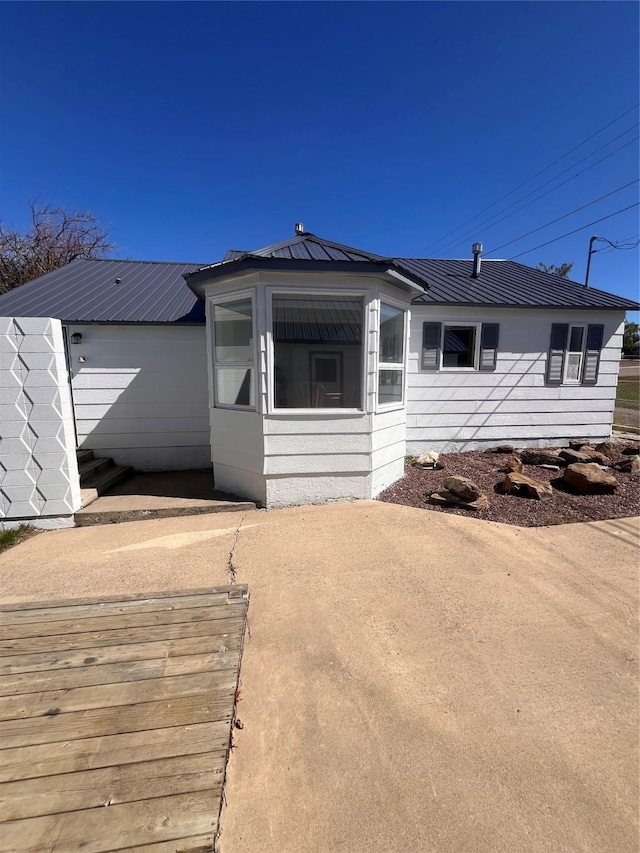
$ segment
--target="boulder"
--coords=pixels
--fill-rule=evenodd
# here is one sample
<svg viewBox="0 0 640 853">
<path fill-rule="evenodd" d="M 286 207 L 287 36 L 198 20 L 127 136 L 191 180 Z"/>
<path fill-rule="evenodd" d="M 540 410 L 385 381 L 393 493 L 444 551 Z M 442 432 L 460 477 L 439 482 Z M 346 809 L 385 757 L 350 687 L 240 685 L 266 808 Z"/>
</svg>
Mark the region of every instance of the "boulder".
<svg viewBox="0 0 640 853">
<path fill-rule="evenodd" d="M 606 466 L 611 465 L 611 460 L 610 458 L 589 445 L 585 445 L 578 451 L 587 456 L 589 460 L 598 464 Z"/>
<path fill-rule="evenodd" d="M 590 463 L 575 463 L 569 465 L 564 472 L 563 478 L 566 484 L 574 491 L 580 494 L 597 494 L 614 492 L 617 485 L 616 479 L 609 473 L 605 471 L 596 464 Z"/>
<path fill-rule="evenodd" d="M 550 484 L 527 476 L 521 473 L 513 472 L 506 475 L 502 484 L 503 490 L 508 494 L 513 494 L 537 499 L 543 501 L 550 500 L 553 496 L 553 491 Z"/>
<path fill-rule="evenodd" d="M 640 442 L 633 442 L 626 445 L 622 450 L 622 454 L 627 455 L 636 455 L 640 454 Z"/>
<path fill-rule="evenodd" d="M 431 493 L 427 498 L 428 502 L 435 505 L 448 506 L 459 506 L 466 509 L 477 510 L 488 509 L 489 503 L 487 496 L 482 493 L 476 500 L 470 501 L 464 501 L 451 492 L 443 489 L 439 492 Z"/>
<path fill-rule="evenodd" d="M 523 463 L 527 465 L 540 465 L 544 464 L 561 465 L 561 459 L 557 451 L 552 449 L 549 450 L 535 449 L 525 449 L 520 452 L 520 457 Z"/>
<path fill-rule="evenodd" d="M 443 484 L 443 489 L 451 493 L 461 500 L 467 502 L 476 501 L 482 494 L 479 486 L 473 481 L 465 476 L 454 475 L 446 478 Z"/>
<path fill-rule="evenodd" d="M 573 449 L 565 449 L 560 451 L 559 455 L 565 464 L 582 463 L 587 463 L 591 461 L 590 457 L 586 454 Z"/>
<path fill-rule="evenodd" d="M 607 440 L 596 445 L 595 450 L 601 453 L 610 459 L 617 457 L 621 451 L 621 447 L 619 441 Z"/>
<path fill-rule="evenodd" d="M 510 445 L 500 445 L 495 447 L 484 450 L 486 454 L 510 454 L 514 452 L 515 448 Z"/>
<path fill-rule="evenodd" d="M 569 448 L 575 450 L 579 450 L 583 446 L 588 445 L 588 439 L 575 439 L 573 440 L 569 440 L 568 445 L 569 443 Z"/>
<path fill-rule="evenodd" d="M 622 457 L 619 461 L 612 466 L 617 470 L 624 473 L 628 473 L 636 475 L 640 475 L 640 455 L 627 455 Z"/>
<path fill-rule="evenodd" d="M 439 457 L 439 453 L 435 451 L 427 451 L 415 459 L 413 463 L 415 466 L 427 468 L 442 468 L 443 466 L 438 463 Z"/>
<path fill-rule="evenodd" d="M 509 458 L 506 465 L 506 469 L 509 471 L 523 473 L 524 469 L 524 466 L 520 458 L 516 453 Z"/>
</svg>

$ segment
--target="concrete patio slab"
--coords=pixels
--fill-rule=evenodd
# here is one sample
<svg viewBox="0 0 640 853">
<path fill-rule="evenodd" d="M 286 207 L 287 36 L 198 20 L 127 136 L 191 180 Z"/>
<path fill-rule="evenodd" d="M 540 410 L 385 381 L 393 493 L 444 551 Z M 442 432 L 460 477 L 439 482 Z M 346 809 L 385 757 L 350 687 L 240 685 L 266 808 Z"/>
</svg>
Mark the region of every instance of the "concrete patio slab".
<svg viewBox="0 0 640 853">
<path fill-rule="evenodd" d="M 231 563 L 238 581 L 250 585 L 250 637 L 244 650 L 238 715 L 244 724 L 231 757 L 219 844 L 221 852 L 299 853 L 405 851 L 484 853 L 558 851 L 638 853 L 638 519 L 527 529 L 373 502 L 355 504 L 162 520 L 43 533 L 0 556 L 5 601 L 91 595 L 227 583 Z"/>
<path fill-rule="evenodd" d="M 175 471 L 177 472 L 138 473 L 119 484 L 100 497 L 95 496 L 88 503 L 83 501 L 83 508 L 75 514 L 76 525 L 83 526 L 145 520 L 156 518 L 176 517 L 221 512 L 244 512 L 255 508 L 255 504 L 249 501 L 232 499 L 229 495 L 216 491 L 213 487 L 213 476 L 211 471 Z"/>
</svg>

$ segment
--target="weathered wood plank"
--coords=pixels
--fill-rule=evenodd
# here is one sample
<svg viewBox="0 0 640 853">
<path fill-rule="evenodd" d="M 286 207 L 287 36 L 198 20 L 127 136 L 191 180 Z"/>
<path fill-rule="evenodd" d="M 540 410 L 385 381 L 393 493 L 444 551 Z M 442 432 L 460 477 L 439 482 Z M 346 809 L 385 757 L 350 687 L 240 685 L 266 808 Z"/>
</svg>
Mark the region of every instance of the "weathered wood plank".
<svg viewBox="0 0 640 853">
<path fill-rule="evenodd" d="M 247 594 L 248 588 L 247 584 L 237 584 L 233 585 L 224 585 L 207 588 L 200 588 L 144 593 L 125 594 L 121 595 L 66 599 L 47 601 L 46 608 L 63 607 L 81 605 L 105 604 L 111 602 L 117 603 L 126 602 L 142 602 L 154 599 L 181 598 L 188 596 L 227 594 L 233 597 L 241 597 Z M 0 605 L 0 613 L 5 612 L 31 610 L 38 610 L 44 607 L 43 602 L 14 602 Z"/>
<path fill-rule="evenodd" d="M 11 657 L 0 658 L 0 674 L 21 673 L 34 673 L 48 670 L 60 672 L 88 666 L 121 662 L 130 662 L 169 658 L 187 655 L 214 653 L 223 648 L 229 651 L 236 651 L 240 649 L 242 641 L 242 633 L 238 629 L 238 624 L 242 625 L 245 620 L 230 620 L 231 624 L 225 620 L 216 623 L 216 627 L 208 636 L 199 636 L 173 640 L 160 640 L 129 645 L 125 644 L 103 648 L 75 649 L 59 652 L 52 651 L 22 654 L 17 654 Z"/>
<path fill-rule="evenodd" d="M 92 631 L 63 635 L 0 640 L 0 656 L 4 657 L 19 653 L 21 654 L 38 652 L 65 651 L 81 648 L 85 649 L 115 645 L 132 644 L 157 640 L 180 639 L 191 637 L 205 637 L 220 629 L 218 625 L 226 622 L 231 623 L 239 618 L 243 623 L 245 612 L 244 604 L 230 606 L 223 611 L 225 618 L 215 618 L 216 608 L 212 608 L 214 618 L 202 622 L 123 628 L 107 631 Z"/>
<path fill-rule="evenodd" d="M 198 791 L 221 791 L 226 751 L 188 756 L 183 756 L 85 771 L 17 781 L 0 785 L 0 812 L 5 820 L 15 820 L 113 805 Z"/>
<path fill-rule="evenodd" d="M 225 606 L 231 603 L 237 603 L 239 599 L 230 597 L 227 593 L 205 595 L 205 594 L 139 601 L 128 601 L 103 603 L 99 601 L 94 604 L 44 607 L 36 609 L 22 609 L 5 612 L 0 611 L 0 625 L 50 622 L 68 619 L 92 619 L 98 616 L 125 615 L 132 612 L 140 613 L 179 610 L 205 606 Z"/>
<path fill-rule="evenodd" d="M 219 791 L 201 791 L 94 809 L 8 822 L 0 835 L 0 853 L 44 853 L 53 849 L 67 853 L 104 853 L 115 850 L 126 850 L 150 843 L 182 839 L 190 835 L 203 835 L 214 832 L 217 822 Z"/>
<path fill-rule="evenodd" d="M 85 738 L 177 726 L 188 724 L 231 719 L 235 689 L 222 689 L 213 694 L 193 696 L 125 706 L 114 706 L 4 722 L 2 726 L 1 749 L 62 741 L 72 741 Z"/>
<path fill-rule="evenodd" d="M 227 750 L 230 737 L 230 727 L 228 721 L 216 721 L 89 738 L 5 749 L 0 752 L 0 782 L 5 782 L 87 770 L 185 755 Z"/>
<path fill-rule="evenodd" d="M 192 836 L 187 838 L 154 844 L 133 847 L 128 849 L 128 853 L 211 853 L 213 842 L 213 835 L 211 833 L 207 835 Z"/>
<path fill-rule="evenodd" d="M 31 673 L 19 673 L 7 675 L 0 675 L 0 697 L 37 693 L 96 685 L 114 684 L 120 682 L 133 682 L 166 676 L 184 675 L 221 670 L 236 670 L 239 663 L 239 651 L 217 651 L 209 654 L 161 658 L 136 662 L 129 662 L 101 665 L 86 665 L 79 668 Z"/>
<path fill-rule="evenodd" d="M 152 702 L 189 696 L 210 695 L 223 690 L 234 690 L 237 675 L 235 670 L 220 670 L 196 674 L 154 678 L 135 682 L 123 682 L 49 691 L 39 694 L 30 693 L 0 698 L 0 720 L 30 719 L 49 715 L 53 716 L 84 710 L 130 705 L 137 702 Z"/>
<path fill-rule="evenodd" d="M 206 621 L 217 621 L 221 619 L 233 618 L 244 614 L 246 607 L 244 603 L 228 603 L 221 607 L 204 606 L 185 609 L 148 612 L 132 612 L 124 614 L 104 616 L 98 615 L 94 619 L 64 620 L 42 623 L 38 622 L 22 624 L 0 624 L 0 640 L 75 634 L 75 633 L 102 632 L 139 627 L 146 627 Z"/>
</svg>

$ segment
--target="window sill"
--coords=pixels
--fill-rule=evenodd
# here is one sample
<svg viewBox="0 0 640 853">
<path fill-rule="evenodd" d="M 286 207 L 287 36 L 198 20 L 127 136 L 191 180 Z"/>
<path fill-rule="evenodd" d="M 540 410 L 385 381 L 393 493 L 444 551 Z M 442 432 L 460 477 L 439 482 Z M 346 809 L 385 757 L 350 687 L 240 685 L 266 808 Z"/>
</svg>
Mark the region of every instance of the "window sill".
<svg viewBox="0 0 640 853">
<path fill-rule="evenodd" d="M 319 408 L 292 409 L 274 409 L 268 412 L 268 416 L 286 417 L 295 416 L 307 416 L 312 415 L 316 417 L 321 416 L 329 416 L 333 418 L 341 416 L 363 416 L 367 414 L 364 410 L 340 408 L 334 409 L 317 407 Z"/>
<path fill-rule="evenodd" d="M 380 413 L 385 413 L 404 410 L 407 407 L 403 401 L 402 403 L 384 404 L 378 406 L 376 410 L 376 414 Z"/>
</svg>

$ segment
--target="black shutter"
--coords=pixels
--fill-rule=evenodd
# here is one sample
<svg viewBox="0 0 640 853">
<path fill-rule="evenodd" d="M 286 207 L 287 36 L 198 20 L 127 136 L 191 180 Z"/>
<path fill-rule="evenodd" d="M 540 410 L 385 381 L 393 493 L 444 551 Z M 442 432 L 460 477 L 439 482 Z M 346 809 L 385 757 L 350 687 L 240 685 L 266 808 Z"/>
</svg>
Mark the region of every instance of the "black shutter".
<svg viewBox="0 0 640 853">
<path fill-rule="evenodd" d="M 587 339 L 584 360 L 584 364 L 582 380 L 582 384 L 595 385 L 597 382 L 599 370 L 600 354 L 602 349 L 604 337 L 604 324 L 589 324 L 587 332 Z"/>
<path fill-rule="evenodd" d="M 563 376 L 565 359 L 569 330 L 569 324 L 552 324 L 551 331 L 550 345 L 547 362 L 546 383 L 550 385 L 561 385 L 563 381 Z"/>
<path fill-rule="evenodd" d="M 482 323 L 481 336 L 479 366 L 479 371 L 494 371 L 496 367 L 499 336 L 499 324 L 487 323 Z"/>
<path fill-rule="evenodd" d="M 440 368 L 440 352 L 442 323 L 425 322 L 423 325 L 423 334 L 422 357 L 421 364 L 423 370 L 436 371 Z"/>
</svg>

